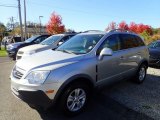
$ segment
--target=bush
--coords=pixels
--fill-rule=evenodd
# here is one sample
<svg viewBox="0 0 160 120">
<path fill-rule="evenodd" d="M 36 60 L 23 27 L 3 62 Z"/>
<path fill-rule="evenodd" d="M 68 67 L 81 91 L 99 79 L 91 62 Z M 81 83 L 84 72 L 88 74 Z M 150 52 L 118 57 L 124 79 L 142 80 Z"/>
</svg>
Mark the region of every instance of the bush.
<svg viewBox="0 0 160 120">
<path fill-rule="evenodd" d="M 160 40 L 160 34 L 155 34 L 151 36 L 152 35 L 149 35 L 146 31 L 140 34 L 140 37 L 141 35 L 144 39 L 146 44 L 148 44 L 154 41 L 159 40 Z"/>
<path fill-rule="evenodd" d="M 141 33 L 140 36 L 142 36 L 144 39 L 146 44 L 149 44 L 150 42 L 151 37 L 148 33 L 148 32 L 145 31 Z"/>
</svg>

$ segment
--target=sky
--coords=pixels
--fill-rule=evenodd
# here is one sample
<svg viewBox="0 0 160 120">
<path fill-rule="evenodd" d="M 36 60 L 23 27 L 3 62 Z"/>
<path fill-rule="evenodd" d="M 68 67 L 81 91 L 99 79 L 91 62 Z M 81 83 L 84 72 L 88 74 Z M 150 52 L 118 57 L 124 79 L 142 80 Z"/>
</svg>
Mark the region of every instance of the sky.
<svg viewBox="0 0 160 120">
<path fill-rule="evenodd" d="M 27 21 L 30 21 L 39 23 L 39 16 L 43 16 L 44 17 L 40 19 L 44 25 L 49 21 L 51 13 L 55 11 L 57 13 L 62 16 L 62 21 L 66 28 L 70 29 L 74 29 L 75 31 L 96 30 L 105 30 L 105 29 L 110 22 L 114 21 L 118 23 L 122 21 L 126 21 L 128 23 L 132 22 L 141 23 L 145 24 L 150 25 L 155 28 L 160 28 L 160 11 L 159 7 L 160 3 L 160 0 L 26 0 L 27 10 Z M 14 7 L 3 7 L 3 5 L 17 6 L 17 0 L 0 0 L 0 22 L 1 22 L 5 24 L 9 22 L 9 18 L 12 16 L 14 17 L 15 21 L 19 22 L 18 12 L 18 8 Z M 22 21 L 24 24 L 23 4 L 23 0 L 21 0 L 22 14 Z"/>
</svg>

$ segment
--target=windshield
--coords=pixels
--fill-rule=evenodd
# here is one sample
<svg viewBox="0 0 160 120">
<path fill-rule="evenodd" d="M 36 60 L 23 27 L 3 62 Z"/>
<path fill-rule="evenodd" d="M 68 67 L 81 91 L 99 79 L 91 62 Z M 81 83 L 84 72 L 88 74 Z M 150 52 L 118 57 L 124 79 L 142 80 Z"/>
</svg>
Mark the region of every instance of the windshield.
<svg viewBox="0 0 160 120">
<path fill-rule="evenodd" d="M 81 54 L 85 54 L 92 50 L 94 47 L 98 42 L 104 35 L 102 34 L 89 34 L 85 35 L 77 35 L 73 37 L 69 40 L 57 48 L 56 50 L 60 51 L 69 52 L 67 53 Z"/>
<path fill-rule="evenodd" d="M 34 41 L 32 40 L 36 40 L 34 39 L 38 37 L 39 36 L 34 36 L 24 41 L 28 43 Z"/>
<path fill-rule="evenodd" d="M 61 35 L 52 35 L 54 36 L 50 36 L 50 37 L 46 39 L 42 42 L 39 44 L 45 45 L 49 45 L 53 44 L 58 40 L 64 36 Z"/>
<path fill-rule="evenodd" d="M 160 42 L 153 42 L 149 44 L 148 47 L 151 48 L 160 48 Z"/>
</svg>

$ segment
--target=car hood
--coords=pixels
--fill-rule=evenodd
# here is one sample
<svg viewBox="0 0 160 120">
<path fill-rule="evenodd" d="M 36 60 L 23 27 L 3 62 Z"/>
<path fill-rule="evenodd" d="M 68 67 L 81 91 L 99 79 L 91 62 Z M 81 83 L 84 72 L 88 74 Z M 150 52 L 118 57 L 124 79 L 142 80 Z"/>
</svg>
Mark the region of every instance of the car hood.
<svg viewBox="0 0 160 120">
<path fill-rule="evenodd" d="M 154 48 L 149 48 L 149 50 L 150 56 L 159 57 L 160 57 L 160 49 Z"/>
<path fill-rule="evenodd" d="M 53 47 L 48 45 L 35 44 L 37 45 L 32 45 L 21 48 L 19 51 L 21 51 L 25 53 L 25 52 L 29 52 L 33 51 L 38 52 L 45 50 L 50 49 Z"/>
<path fill-rule="evenodd" d="M 77 62 L 82 59 L 83 59 L 84 55 L 77 55 L 73 54 L 65 53 L 61 51 L 54 51 L 50 49 L 50 50 L 43 51 L 30 56 L 31 57 L 29 57 L 25 59 L 21 59 L 17 61 L 16 66 L 26 71 L 33 70 L 33 69 L 42 70 L 51 70 L 67 65 L 72 63 Z"/>
<path fill-rule="evenodd" d="M 18 46 L 26 43 L 24 42 L 18 42 L 10 44 L 10 45 L 14 46 Z"/>
</svg>

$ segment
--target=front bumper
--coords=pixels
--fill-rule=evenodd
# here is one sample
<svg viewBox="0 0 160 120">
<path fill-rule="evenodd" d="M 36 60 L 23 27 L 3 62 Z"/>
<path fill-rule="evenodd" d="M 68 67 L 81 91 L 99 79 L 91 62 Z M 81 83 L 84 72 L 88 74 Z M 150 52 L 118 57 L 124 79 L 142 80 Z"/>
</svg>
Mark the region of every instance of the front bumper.
<svg viewBox="0 0 160 120">
<path fill-rule="evenodd" d="M 40 90 L 36 91 L 17 91 L 16 89 L 12 88 L 12 91 L 13 95 L 22 100 L 30 105 L 40 106 L 44 108 L 46 108 L 50 107 L 53 103 L 54 102 L 50 99 L 48 97 L 44 92 Z"/>
<path fill-rule="evenodd" d="M 14 50 L 7 50 L 8 56 L 12 58 L 15 57 L 17 52 L 15 51 L 17 50 L 12 49 Z"/>
<path fill-rule="evenodd" d="M 17 79 L 12 76 L 11 77 L 11 88 L 13 95 L 19 99 L 20 99 L 30 105 L 37 106 L 39 106 L 45 109 L 49 108 L 50 106 L 54 105 L 55 101 L 54 98 L 58 90 L 59 86 L 59 84 L 57 83 L 46 84 L 38 85 L 32 85 L 31 83 L 31 85 L 25 82 L 25 79 Z M 52 93 L 46 93 L 48 92 L 45 92 L 49 90 L 54 90 L 54 92 Z"/>
</svg>

